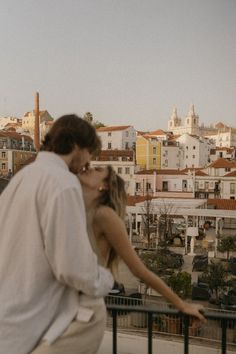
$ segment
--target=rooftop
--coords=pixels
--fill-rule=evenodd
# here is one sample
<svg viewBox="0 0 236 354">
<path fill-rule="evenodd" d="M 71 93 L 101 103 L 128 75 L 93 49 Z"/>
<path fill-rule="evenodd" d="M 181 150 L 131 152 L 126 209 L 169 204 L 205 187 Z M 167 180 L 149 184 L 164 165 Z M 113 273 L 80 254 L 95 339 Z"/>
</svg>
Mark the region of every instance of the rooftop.
<svg viewBox="0 0 236 354">
<path fill-rule="evenodd" d="M 124 125 L 126 126 L 113 126 L 101 127 L 96 129 L 98 133 L 99 132 L 105 132 L 116 131 L 120 131 L 128 129 L 128 128 L 132 126 L 128 125 Z"/>
</svg>

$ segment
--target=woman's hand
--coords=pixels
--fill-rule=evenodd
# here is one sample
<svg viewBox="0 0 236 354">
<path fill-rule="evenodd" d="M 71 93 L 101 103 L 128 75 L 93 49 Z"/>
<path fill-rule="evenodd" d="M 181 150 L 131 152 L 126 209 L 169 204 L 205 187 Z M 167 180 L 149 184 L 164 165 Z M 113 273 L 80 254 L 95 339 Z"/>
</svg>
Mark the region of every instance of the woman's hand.
<svg viewBox="0 0 236 354">
<path fill-rule="evenodd" d="M 183 308 L 180 310 L 184 313 L 188 315 L 192 316 L 196 318 L 202 323 L 206 323 L 206 317 L 205 319 L 203 312 L 204 314 L 204 307 L 202 305 L 198 304 L 192 304 L 185 302 L 184 301 Z"/>
</svg>

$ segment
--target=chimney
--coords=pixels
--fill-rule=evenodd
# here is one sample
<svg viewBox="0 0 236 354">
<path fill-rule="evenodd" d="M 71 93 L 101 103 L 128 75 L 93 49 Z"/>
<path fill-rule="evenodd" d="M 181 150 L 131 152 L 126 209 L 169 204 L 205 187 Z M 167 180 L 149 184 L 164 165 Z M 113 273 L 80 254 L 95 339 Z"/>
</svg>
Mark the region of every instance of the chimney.
<svg viewBox="0 0 236 354">
<path fill-rule="evenodd" d="M 40 125 L 39 118 L 40 120 L 39 113 L 39 94 L 40 93 L 36 92 L 35 97 L 35 120 L 34 137 L 34 143 L 36 151 L 37 152 L 39 151 L 40 147 Z"/>
</svg>

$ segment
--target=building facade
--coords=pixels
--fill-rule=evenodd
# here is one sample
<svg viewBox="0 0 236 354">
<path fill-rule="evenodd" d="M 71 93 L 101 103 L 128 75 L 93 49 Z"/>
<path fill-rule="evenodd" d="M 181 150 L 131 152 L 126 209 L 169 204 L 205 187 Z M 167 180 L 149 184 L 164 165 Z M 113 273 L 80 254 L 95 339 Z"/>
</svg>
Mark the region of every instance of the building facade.
<svg viewBox="0 0 236 354">
<path fill-rule="evenodd" d="M 100 138 L 101 138 L 102 144 L 102 149 L 105 150 L 126 150 L 133 149 L 135 148 L 136 138 L 136 130 L 132 127 L 134 126 L 110 126 L 106 127 L 101 127 L 97 129 L 97 133 Z"/>
<path fill-rule="evenodd" d="M 35 135 L 34 134 L 35 126 L 35 111 L 33 110 L 34 111 L 26 112 L 24 115 L 22 119 L 22 127 L 24 131 L 28 131 L 31 136 Z M 48 122 L 53 120 L 52 116 L 45 110 L 41 111 L 40 112 L 40 124 L 47 121 Z"/>
<path fill-rule="evenodd" d="M 214 145 L 210 140 L 206 138 L 188 134 L 189 133 L 184 133 L 175 140 L 179 142 L 180 146 L 183 150 L 183 156 L 182 154 L 183 160 L 183 167 L 188 167 L 192 168 L 199 167 L 204 167 L 208 165 L 210 161 L 210 150 L 215 147 Z"/>
<path fill-rule="evenodd" d="M 15 174 L 24 165 L 27 160 L 35 155 L 33 140 L 29 136 L 25 135 L 21 135 L 15 132 L 10 132 L 0 131 L 0 176 L 10 176 Z"/>
<path fill-rule="evenodd" d="M 119 176 L 125 181 L 126 191 L 128 195 L 134 195 L 135 181 L 134 183 L 135 163 L 135 154 L 133 150 L 102 150 L 99 156 L 94 159 L 91 163 L 91 166 L 95 167 L 96 166 L 100 166 L 104 167 L 108 165 L 111 165 Z"/>
<path fill-rule="evenodd" d="M 139 134 L 138 136 L 137 134 L 136 147 L 136 160 L 137 166 L 141 169 L 159 169 L 161 166 L 161 141 L 156 137 L 152 135 L 148 134 L 142 134 L 144 135 Z"/>
</svg>

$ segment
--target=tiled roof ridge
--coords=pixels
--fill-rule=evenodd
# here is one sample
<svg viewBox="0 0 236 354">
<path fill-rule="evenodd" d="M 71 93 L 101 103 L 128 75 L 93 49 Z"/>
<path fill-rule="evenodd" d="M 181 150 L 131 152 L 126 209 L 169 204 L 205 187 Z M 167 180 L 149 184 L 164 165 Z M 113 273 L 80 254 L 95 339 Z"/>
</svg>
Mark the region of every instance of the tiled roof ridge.
<svg viewBox="0 0 236 354">
<path fill-rule="evenodd" d="M 98 131 L 96 132 L 111 131 L 115 131 L 124 130 L 132 126 L 130 125 L 123 125 L 119 126 L 110 126 L 102 127 L 95 129 Z"/>
</svg>

